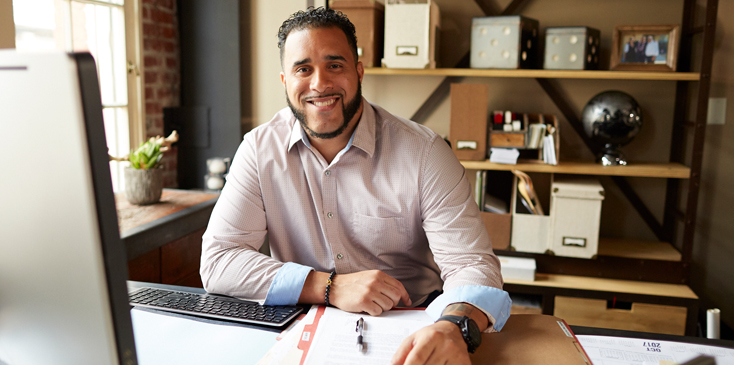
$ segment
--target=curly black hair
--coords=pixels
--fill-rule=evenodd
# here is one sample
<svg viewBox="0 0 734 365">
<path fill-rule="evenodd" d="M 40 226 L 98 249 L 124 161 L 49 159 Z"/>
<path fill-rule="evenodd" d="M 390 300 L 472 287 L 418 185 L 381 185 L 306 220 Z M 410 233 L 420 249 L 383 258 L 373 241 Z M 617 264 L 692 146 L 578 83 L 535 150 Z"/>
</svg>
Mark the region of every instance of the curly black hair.
<svg viewBox="0 0 734 365">
<path fill-rule="evenodd" d="M 280 50 L 280 55 L 281 67 L 283 61 L 284 45 L 289 34 L 293 31 L 308 29 L 336 27 L 343 31 L 354 56 L 356 63 L 358 58 L 357 51 L 357 40 L 355 28 L 346 15 L 339 11 L 323 7 L 314 8 L 310 7 L 305 11 L 299 11 L 291 15 L 287 20 L 283 22 L 278 32 L 278 46 Z"/>
</svg>

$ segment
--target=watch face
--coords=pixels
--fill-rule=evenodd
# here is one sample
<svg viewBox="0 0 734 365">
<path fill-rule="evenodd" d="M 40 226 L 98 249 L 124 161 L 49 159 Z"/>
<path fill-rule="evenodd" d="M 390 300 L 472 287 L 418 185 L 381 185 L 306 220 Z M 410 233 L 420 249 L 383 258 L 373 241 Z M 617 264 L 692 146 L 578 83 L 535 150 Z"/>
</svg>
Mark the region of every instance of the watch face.
<svg viewBox="0 0 734 365">
<path fill-rule="evenodd" d="M 462 333 L 464 338 L 467 343 L 469 352 L 472 354 L 481 343 L 481 332 L 478 327 L 476 323 L 471 319 L 465 316 L 462 321 L 462 327 L 461 325 Z"/>
</svg>

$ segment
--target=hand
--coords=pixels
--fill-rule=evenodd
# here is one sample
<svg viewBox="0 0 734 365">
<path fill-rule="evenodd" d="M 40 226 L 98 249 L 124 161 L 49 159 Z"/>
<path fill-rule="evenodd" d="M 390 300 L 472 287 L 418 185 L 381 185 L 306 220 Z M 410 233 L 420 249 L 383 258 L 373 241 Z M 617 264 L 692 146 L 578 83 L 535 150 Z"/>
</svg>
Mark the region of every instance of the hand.
<svg viewBox="0 0 734 365">
<path fill-rule="evenodd" d="M 396 307 L 401 300 L 406 305 L 412 304 L 407 292 L 401 282 L 379 270 L 371 270 L 348 274 L 336 275 L 330 288 L 330 303 L 346 312 L 366 312 L 373 316 L 378 316 L 383 312 Z"/>
<path fill-rule="evenodd" d="M 391 365 L 451 364 L 471 364 L 466 343 L 463 338 L 457 325 L 447 321 L 439 321 L 416 332 L 408 337 L 403 341 L 391 360 Z"/>
</svg>

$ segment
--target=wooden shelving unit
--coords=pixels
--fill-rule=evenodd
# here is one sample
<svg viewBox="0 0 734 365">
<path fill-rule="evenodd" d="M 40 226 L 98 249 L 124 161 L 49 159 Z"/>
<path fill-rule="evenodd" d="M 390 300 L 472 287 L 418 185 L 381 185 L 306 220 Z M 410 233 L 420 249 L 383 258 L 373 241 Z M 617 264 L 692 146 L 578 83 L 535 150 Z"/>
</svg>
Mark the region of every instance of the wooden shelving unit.
<svg viewBox="0 0 734 365">
<path fill-rule="evenodd" d="M 561 162 L 557 165 L 548 165 L 541 162 L 534 163 L 532 162 L 520 163 L 513 165 L 494 163 L 487 161 L 461 161 L 462 165 L 469 170 L 499 170 L 503 171 L 520 170 L 526 172 L 555 173 L 567 174 L 588 175 L 664 178 L 688 179 L 690 176 L 690 168 L 678 163 L 642 163 L 638 162 L 625 166 L 603 166 L 597 163 L 589 162 Z"/>
<path fill-rule="evenodd" d="M 490 69 L 449 68 L 427 69 L 403 69 L 381 68 L 365 68 L 365 75 L 389 75 L 393 76 L 400 75 L 410 76 L 477 77 L 508 78 L 533 78 L 566 79 L 627 80 L 672 81 L 697 81 L 701 78 L 698 72 L 654 72 L 632 71 L 607 71 L 585 70 L 548 70 L 524 69 L 512 70 Z"/>
<path fill-rule="evenodd" d="M 685 307 L 687 312 L 685 331 L 687 335 L 695 335 L 698 312 L 698 298 L 688 286 L 693 253 L 693 243 L 700 183 L 718 4 L 718 0 L 706 0 L 705 7 L 698 7 L 696 0 L 684 0 L 677 65 L 678 72 L 544 70 L 540 69 L 508 70 L 459 68 L 468 66 L 468 53 L 455 68 L 411 69 L 367 68 L 365 74 L 381 77 L 396 76 L 428 76 L 445 78 L 410 119 L 422 123 L 449 93 L 451 83 L 460 82 L 462 77 L 535 79 L 592 153 L 598 148 L 586 136 L 577 109 L 573 106 L 553 79 L 650 81 L 676 89 L 670 151 L 661 151 L 660 159 L 668 162 L 633 162 L 627 166 L 606 167 L 590 161 L 562 161 L 556 166 L 521 161 L 515 165 L 494 164 L 487 161 L 461 161 L 466 170 L 517 170 L 538 173 L 607 176 L 620 190 L 657 238 L 657 242 L 643 242 L 638 240 L 601 238 L 596 258 L 587 259 L 501 250 L 495 251 L 499 255 L 535 258 L 536 262 L 536 282 L 506 280 L 505 291 L 542 296 L 542 309 L 544 314 L 553 314 L 555 296 L 629 301 Z M 626 178 L 643 178 L 666 179 L 666 196 L 662 223 L 636 192 Z M 527 0 L 513 0 L 500 15 L 515 15 Z M 486 15 L 499 15 L 483 0 L 474 0 Z M 694 36 L 701 45 L 700 56 L 694 63 Z M 703 25 L 696 26 L 697 11 L 706 13 Z M 690 140 L 689 133 L 693 138 L 689 156 L 682 147 Z"/>
</svg>

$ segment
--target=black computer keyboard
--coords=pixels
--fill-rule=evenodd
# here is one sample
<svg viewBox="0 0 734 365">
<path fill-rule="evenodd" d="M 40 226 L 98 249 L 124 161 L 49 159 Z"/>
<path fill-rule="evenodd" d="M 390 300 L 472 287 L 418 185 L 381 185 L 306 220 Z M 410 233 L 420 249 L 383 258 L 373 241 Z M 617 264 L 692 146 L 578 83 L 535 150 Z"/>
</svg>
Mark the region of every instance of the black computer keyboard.
<svg viewBox="0 0 734 365">
<path fill-rule="evenodd" d="M 129 294 L 130 304 L 134 306 L 144 307 L 192 315 L 240 322 L 257 324 L 276 327 L 280 327 L 285 325 L 302 311 L 302 307 L 294 306 L 269 306 L 261 305 L 256 302 L 241 300 L 233 298 L 215 295 L 191 293 L 158 288 L 144 287 Z"/>
</svg>

